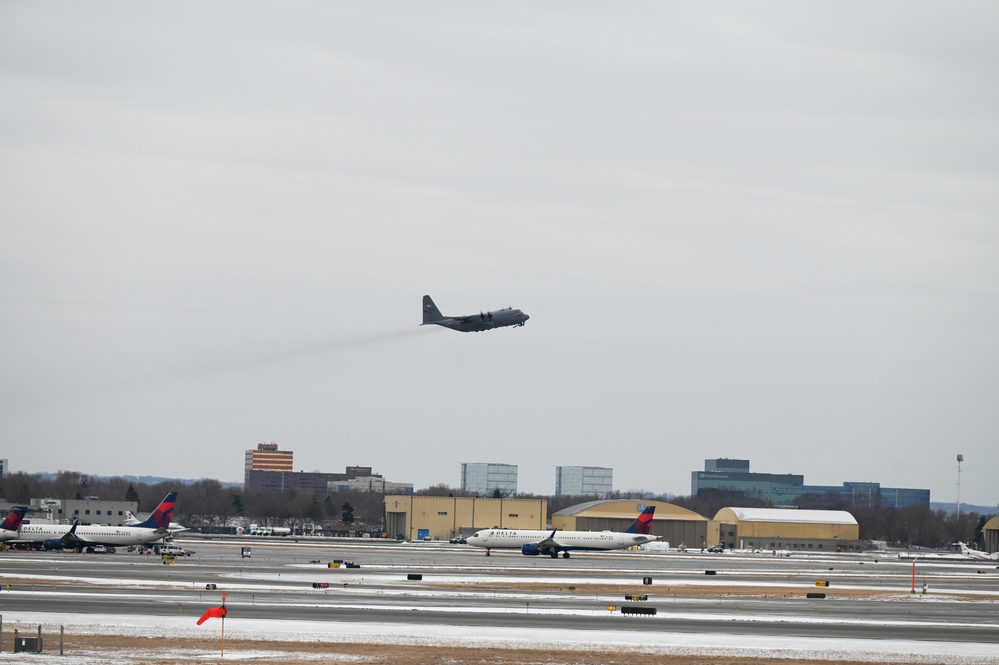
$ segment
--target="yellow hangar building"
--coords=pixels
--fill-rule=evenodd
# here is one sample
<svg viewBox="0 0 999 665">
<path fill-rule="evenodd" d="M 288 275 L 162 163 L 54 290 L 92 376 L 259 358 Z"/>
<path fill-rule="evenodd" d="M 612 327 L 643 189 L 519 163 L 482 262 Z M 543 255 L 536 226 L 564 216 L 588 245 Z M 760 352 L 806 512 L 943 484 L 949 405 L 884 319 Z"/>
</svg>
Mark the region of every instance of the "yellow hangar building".
<svg viewBox="0 0 999 665">
<path fill-rule="evenodd" d="M 985 551 L 991 554 L 999 552 L 999 516 L 990 519 L 983 527 L 983 531 Z"/>
<path fill-rule="evenodd" d="M 411 540 L 448 540 L 453 537 L 470 534 L 484 528 L 527 529 L 547 529 L 547 500 L 413 495 L 391 495 L 384 498 L 386 535 L 392 538 Z"/>
<path fill-rule="evenodd" d="M 863 548 L 859 536 L 859 526 L 856 520 L 849 512 L 833 510 L 799 510 L 795 509 L 726 507 L 719 510 L 711 524 L 712 531 L 709 535 L 709 544 L 741 549 L 809 551 L 859 551 Z"/>
<path fill-rule="evenodd" d="M 684 544 L 688 547 L 701 547 L 707 537 L 709 520 L 703 516 L 681 507 L 661 501 L 651 500 L 622 499 L 594 501 L 575 505 L 552 514 L 552 528 L 570 531 L 625 531 L 647 506 L 656 506 L 650 533 L 660 537 L 660 541 L 676 546 Z"/>
</svg>

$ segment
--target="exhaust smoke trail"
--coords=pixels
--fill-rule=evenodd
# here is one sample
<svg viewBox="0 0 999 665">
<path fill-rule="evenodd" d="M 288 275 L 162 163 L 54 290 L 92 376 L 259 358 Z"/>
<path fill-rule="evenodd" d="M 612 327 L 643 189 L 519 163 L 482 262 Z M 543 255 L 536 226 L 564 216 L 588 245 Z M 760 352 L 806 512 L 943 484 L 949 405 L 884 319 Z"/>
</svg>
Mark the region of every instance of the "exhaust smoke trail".
<svg viewBox="0 0 999 665">
<path fill-rule="evenodd" d="M 360 336 L 310 342 L 297 344 L 282 350 L 256 353 L 242 357 L 218 358 L 210 362 L 197 372 L 200 375 L 227 372 L 249 371 L 260 368 L 284 364 L 344 352 L 389 345 L 410 340 L 429 333 L 437 327 L 418 327 L 380 333 L 374 333 Z"/>
<path fill-rule="evenodd" d="M 63 382 L 47 386 L 44 390 L 32 392 L 23 390 L 5 396 L 0 403 L 0 412 L 20 412 L 27 409 L 53 408 L 64 404 L 105 398 L 125 392 L 132 392 L 172 383 L 205 380 L 220 375 L 247 372 L 338 354 L 406 342 L 442 330 L 436 326 L 429 326 L 300 343 L 278 350 L 235 353 L 205 361 L 189 358 L 183 361 L 169 361 L 172 369 L 155 369 L 151 363 L 164 364 L 166 359 L 160 357 L 130 376 L 123 372 L 113 377 L 115 367 L 101 375 L 90 376 L 84 387 Z"/>
</svg>

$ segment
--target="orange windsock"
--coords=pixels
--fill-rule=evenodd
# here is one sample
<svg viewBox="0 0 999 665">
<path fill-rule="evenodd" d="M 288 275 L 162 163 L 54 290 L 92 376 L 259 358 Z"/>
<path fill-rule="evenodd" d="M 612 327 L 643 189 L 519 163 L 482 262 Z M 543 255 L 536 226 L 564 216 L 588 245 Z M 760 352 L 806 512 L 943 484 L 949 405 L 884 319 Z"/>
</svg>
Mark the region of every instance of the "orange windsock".
<svg viewBox="0 0 999 665">
<path fill-rule="evenodd" d="M 227 615 L 227 609 L 223 606 L 221 607 L 217 607 L 209 608 L 200 618 L 197 622 L 198 626 L 202 624 L 210 618 L 214 617 L 223 618 Z"/>
</svg>

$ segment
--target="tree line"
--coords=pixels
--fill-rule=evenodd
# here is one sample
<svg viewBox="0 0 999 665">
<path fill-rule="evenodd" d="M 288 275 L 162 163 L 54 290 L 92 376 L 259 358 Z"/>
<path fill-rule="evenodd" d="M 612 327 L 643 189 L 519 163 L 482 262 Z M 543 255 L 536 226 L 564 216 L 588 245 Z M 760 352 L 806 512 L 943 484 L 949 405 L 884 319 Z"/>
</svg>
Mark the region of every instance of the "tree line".
<svg viewBox="0 0 999 665">
<path fill-rule="evenodd" d="M 104 500 L 137 501 L 139 513 L 150 513 L 171 490 L 179 493 L 173 520 L 191 528 L 219 528 L 249 525 L 289 527 L 295 532 L 307 532 L 319 526 L 325 533 L 363 532 L 380 534 L 384 529 L 384 495 L 379 493 L 351 491 L 321 496 L 310 492 L 262 490 L 244 491 L 242 487 L 227 486 L 214 479 L 204 479 L 184 484 L 169 481 L 147 484 L 116 477 L 98 477 L 64 470 L 50 477 L 40 474 L 12 473 L 0 479 L 0 496 L 9 502 L 27 504 L 32 498 L 77 499 L 94 496 Z M 860 529 L 860 539 L 884 541 L 891 545 L 937 548 L 959 541 L 984 546 L 983 527 L 989 517 L 975 512 L 952 514 L 922 506 L 895 508 L 873 501 L 869 505 L 847 504 L 833 497 L 809 497 L 798 506 L 802 508 L 845 510 L 857 519 Z M 657 495 L 640 490 L 612 492 L 608 499 L 659 500 L 683 507 L 710 519 L 723 507 L 774 507 L 758 497 L 713 490 L 691 496 Z M 549 515 L 576 504 L 599 499 L 594 496 L 546 496 L 524 493 L 511 498 L 547 500 Z M 468 492 L 441 484 L 418 490 L 417 495 L 440 496 L 473 496 Z"/>
</svg>

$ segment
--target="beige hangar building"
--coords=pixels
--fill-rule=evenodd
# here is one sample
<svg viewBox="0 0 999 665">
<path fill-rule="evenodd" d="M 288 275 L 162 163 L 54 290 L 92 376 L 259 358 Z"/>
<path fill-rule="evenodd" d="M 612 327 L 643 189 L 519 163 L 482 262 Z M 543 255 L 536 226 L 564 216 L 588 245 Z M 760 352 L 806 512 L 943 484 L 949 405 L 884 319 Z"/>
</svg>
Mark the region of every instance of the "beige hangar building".
<svg viewBox="0 0 999 665">
<path fill-rule="evenodd" d="M 859 551 L 863 548 L 859 536 L 859 526 L 856 520 L 849 512 L 833 510 L 799 510 L 795 509 L 726 507 L 719 510 L 711 524 L 711 532 L 708 538 L 708 544 L 741 549 L 816 551 Z"/>
<path fill-rule="evenodd" d="M 647 506 L 656 506 L 650 533 L 673 546 L 684 544 L 688 547 L 701 547 L 707 537 L 709 520 L 693 511 L 662 501 L 651 500 L 621 499 L 588 502 L 571 506 L 552 515 L 552 527 L 561 530 L 596 531 L 625 531 Z"/>
<path fill-rule="evenodd" d="M 425 496 L 421 495 L 391 495 L 384 498 L 386 537 L 410 540 L 447 540 L 455 536 L 469 535 L 480 529 L 493 527 L 509 529 L 547 529 L 547 500 L 496 498 Z"/>
<path fill-rule="evenodd" d="M 983 527 L 983 531 L 985 551 L 991 554 L 999 551 L 999 516 L 990 519 Z"/>
</svg>

